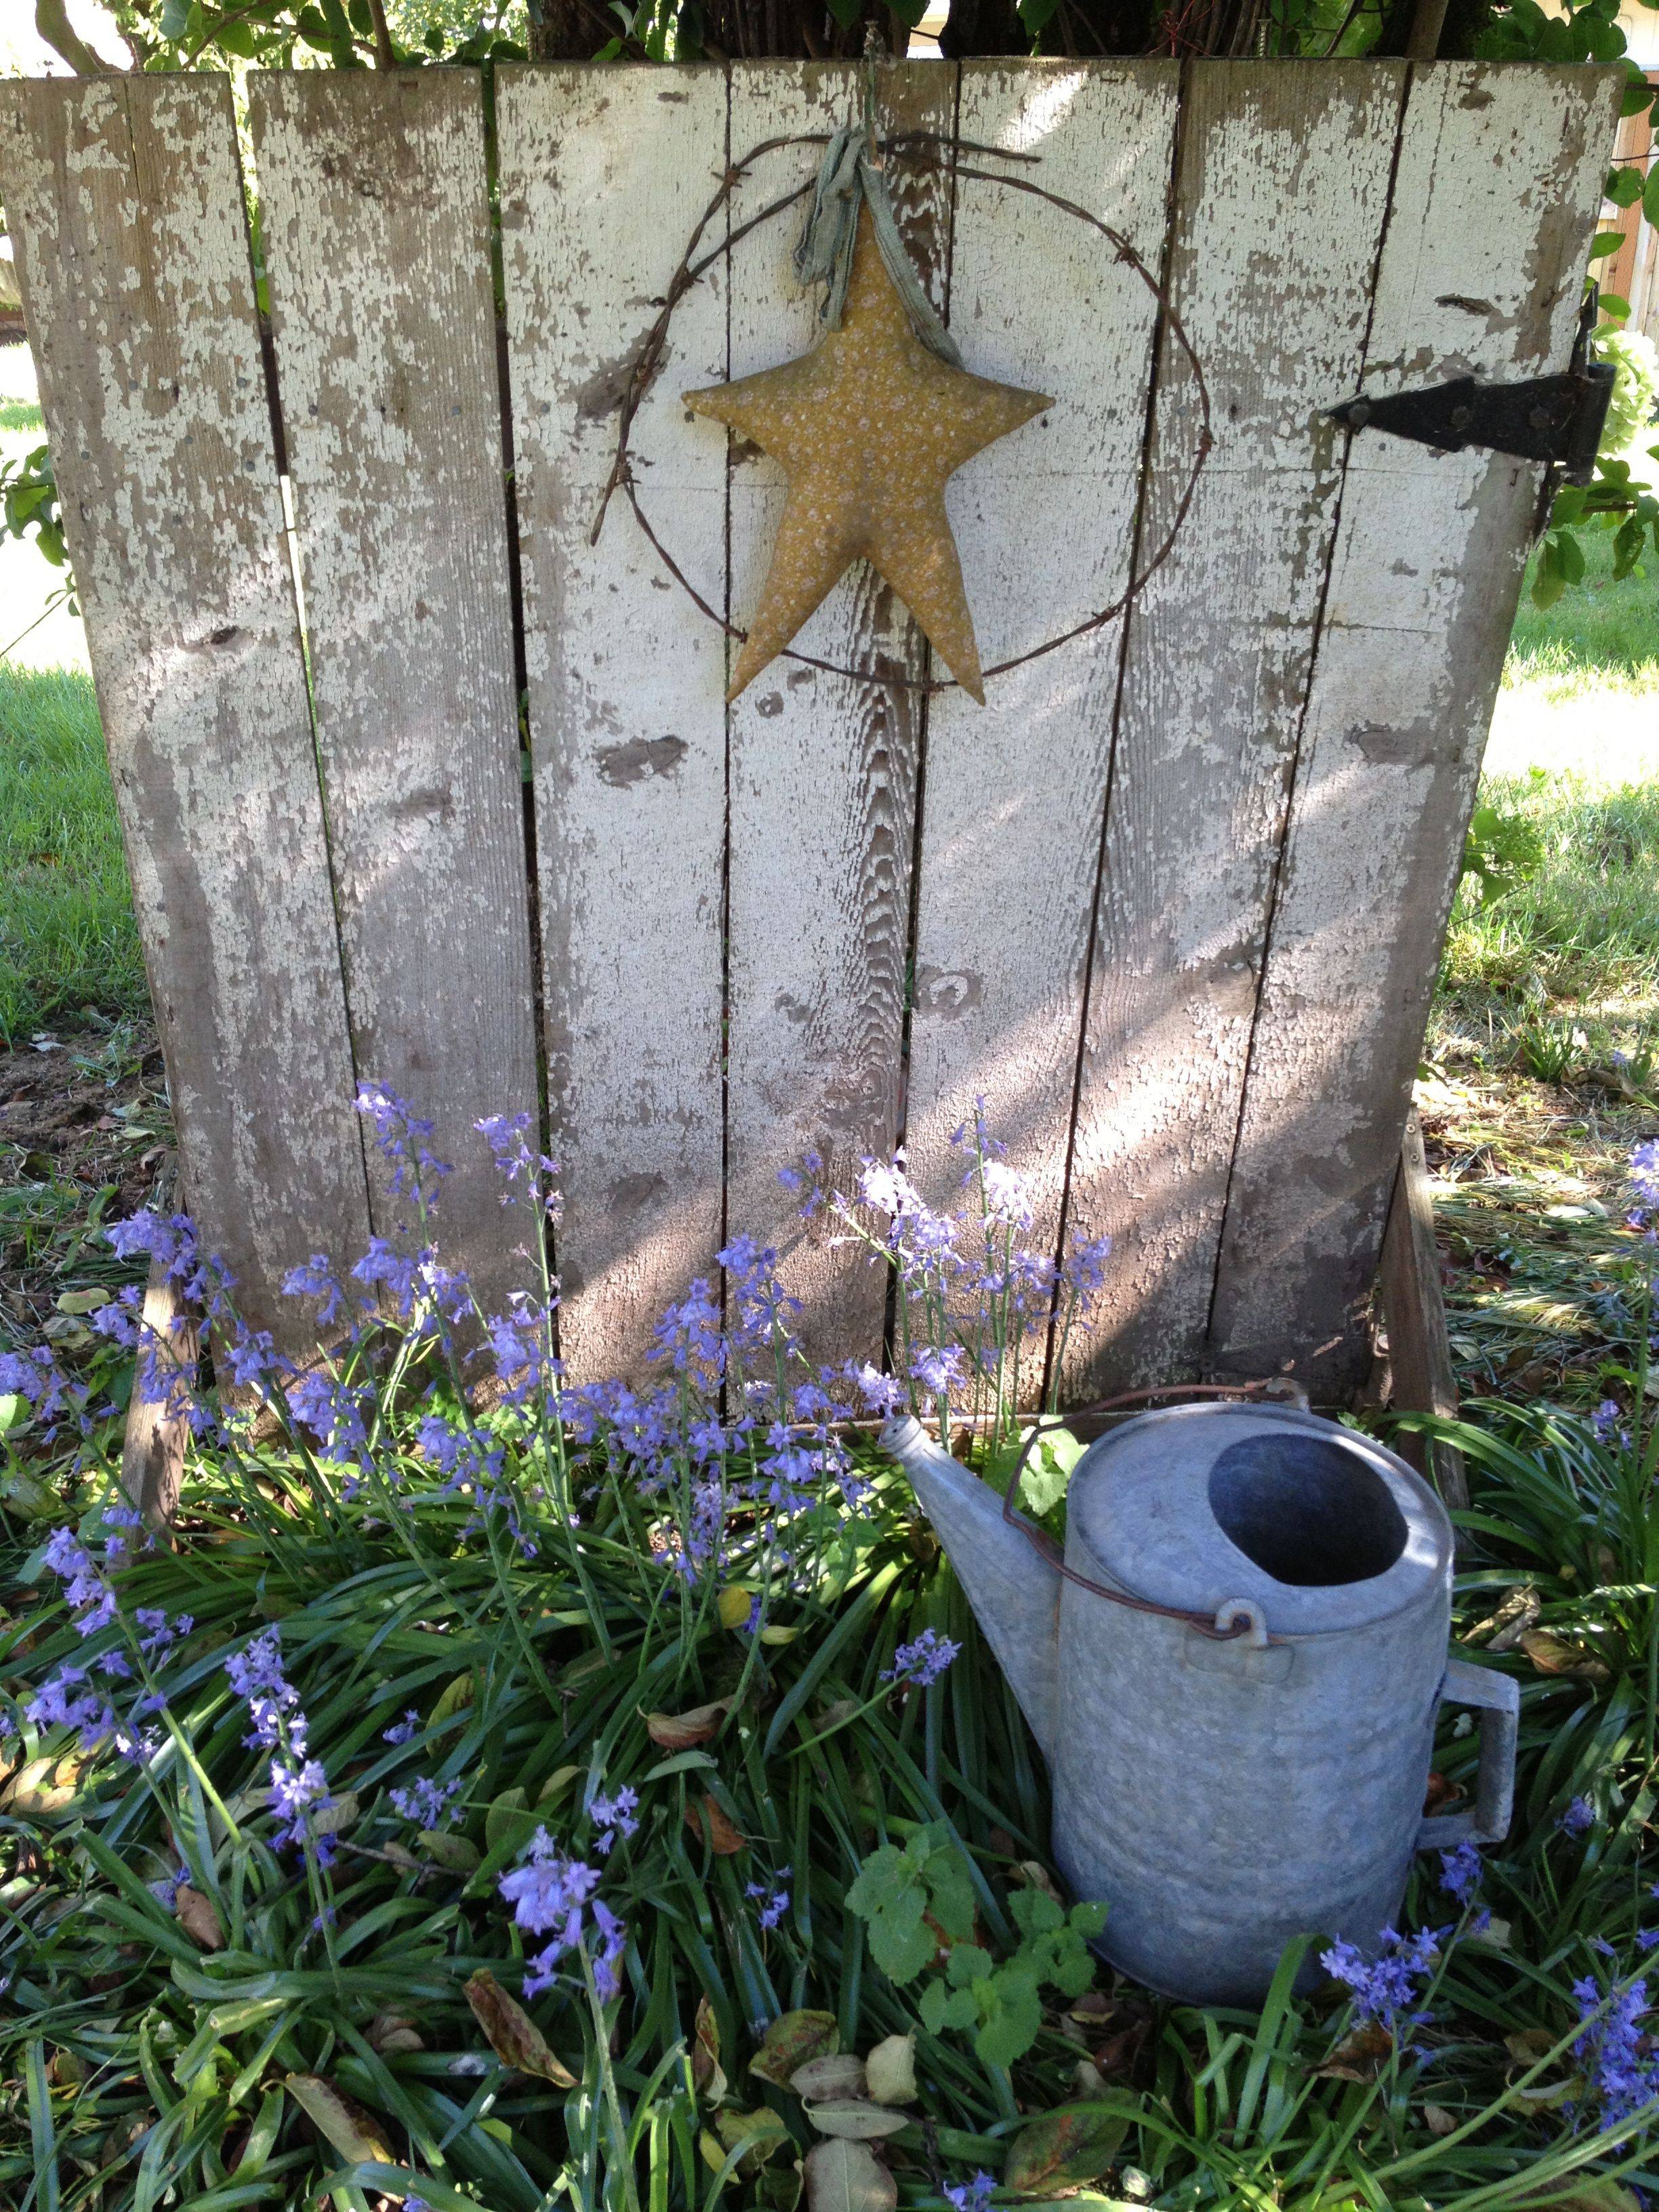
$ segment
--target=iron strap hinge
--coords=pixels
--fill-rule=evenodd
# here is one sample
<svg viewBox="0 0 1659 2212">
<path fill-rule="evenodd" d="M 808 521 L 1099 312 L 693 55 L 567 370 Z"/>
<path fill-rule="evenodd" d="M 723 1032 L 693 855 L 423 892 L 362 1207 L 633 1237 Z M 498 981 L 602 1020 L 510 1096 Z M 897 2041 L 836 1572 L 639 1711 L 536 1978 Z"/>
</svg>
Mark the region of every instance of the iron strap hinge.
<svg viewBox="0 0 1659 2212">
<path fill-rule="evenodd" d="M 1358 397 L 1328 410 L 1330 417 L 1356 430 L 1370 427 L 1449 453 L 1472 447 L 1560 466 L 1566 483 L 1588 484 L 1591 480 L 1615 377 L 1612 365 L 1577 362 L 1558 374 L 1510 383 L 1487 383 L 1468 375 L 1421 390 L 1374 398 Z"/>
</svg>

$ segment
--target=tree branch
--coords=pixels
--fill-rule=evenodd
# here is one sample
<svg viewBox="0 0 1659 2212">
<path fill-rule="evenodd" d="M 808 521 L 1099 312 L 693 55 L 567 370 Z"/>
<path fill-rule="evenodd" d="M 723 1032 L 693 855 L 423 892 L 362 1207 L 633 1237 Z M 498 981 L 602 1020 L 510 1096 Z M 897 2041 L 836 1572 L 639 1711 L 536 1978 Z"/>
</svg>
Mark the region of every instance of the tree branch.
<svg viewBox="0 0 1659 2212">
<path fill-rule="evenodd" d="M 88 76 L 120 72 L 115 64 L 106 62 L 81 39 L 69 21 L 64 0 L 35 0 L 35 27 L 38 34 L 77 76 Z"/>
</svg>

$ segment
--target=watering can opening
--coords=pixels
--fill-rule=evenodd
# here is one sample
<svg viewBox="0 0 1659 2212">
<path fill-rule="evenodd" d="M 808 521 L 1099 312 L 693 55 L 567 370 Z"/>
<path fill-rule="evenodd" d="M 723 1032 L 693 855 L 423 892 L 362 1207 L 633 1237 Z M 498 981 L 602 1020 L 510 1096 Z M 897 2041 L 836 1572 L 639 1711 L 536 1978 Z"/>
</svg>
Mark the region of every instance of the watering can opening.
<svg viewBox="0 0 1659 2212">
<path fill-rule="evenodd" d="M 1207 1486 L 1209 1504 L 1218 1524 L 1231 1542 L 1273 1579 L 1295 1587 L 1335 1586 L 1368 1581 L 1388 1572 L 1403 1555 L 1409 1539 L 1408 1526 L 1385 1480 L 1366 1459 L 1335 1438 L 1306 1435 L 1256 1435 L 1243 1437 L 1223 1449 L 1212 1467 Z"/>
</svg>

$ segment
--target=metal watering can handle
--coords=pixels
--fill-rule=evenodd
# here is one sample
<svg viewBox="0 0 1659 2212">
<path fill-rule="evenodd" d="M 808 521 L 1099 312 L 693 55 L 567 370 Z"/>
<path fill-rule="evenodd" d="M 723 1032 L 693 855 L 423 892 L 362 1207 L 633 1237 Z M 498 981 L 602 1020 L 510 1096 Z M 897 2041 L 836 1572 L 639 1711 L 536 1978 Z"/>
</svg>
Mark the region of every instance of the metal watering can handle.
<svg viewBox="0 0 1659 2212">
<path fill-rule="evenodd" d="M 1269 1636 L 1260 1607 L 1244 1599 L 1225 1599 L 1214 1614 L 1169 1607 L 1134 1596 L 1081 1574 L 1066 1565 L 1048 1534 L 1016 1510 L 1028 1458 L 1042 1435 L 1079 1417 L 1091 1417 L 1158 1399 L 1192 1398 L 1290 1402 L 1307 1410 L 1307 1392 L 1290 1376 L 1281 1375 L 1259 1381 L 1230 1384 L 1182 1383 L 1129 1390 L 1060 1415 L 1039 1417 L 1025 1437 L 1003 1499 L 1003 1521 L 1019 1530 L 1062 1578 L 1127 1609 L 1178 1620 L 1213 1641 L 1228 1642 L 1242 1638 L 1251 1649 L 1285 1640 Z"/>
<path fill-rule="evenodd" d="M 1493 1669 L 1450 1659 L 1438 1693 L 1439 1699 L 1479 1709 L 1480 1735 L 1476 1802 L 1474 1811 L 1426 1818 L 1419 1828 L 1414 1849 L 1451 1849 L 1465 1841 L 1500 1842 L 1508 1833 L 1511 1817 L 1520 1707 L 1519 1684 L 1512 1678 Z"/>
</svg>

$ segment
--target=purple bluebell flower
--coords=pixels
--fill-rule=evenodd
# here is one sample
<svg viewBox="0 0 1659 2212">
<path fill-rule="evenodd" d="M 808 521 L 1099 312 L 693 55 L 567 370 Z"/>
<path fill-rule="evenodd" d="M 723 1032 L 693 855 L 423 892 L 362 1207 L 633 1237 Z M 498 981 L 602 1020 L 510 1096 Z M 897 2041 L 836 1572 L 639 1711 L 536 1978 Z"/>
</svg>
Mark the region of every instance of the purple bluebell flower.
<svg viewBox="0 0 1659 2212">
<path fill-rule="evenodd" d="M 415 1709 L 406 1709 L 402 1719 L 382 1732 L 382 1740 L 389 1744 L 401 1745 L 409 1742 L 419 1730 L 420 1723 L 418 1714 Z"/>
<path fill-rule="evenodd" d="M 1350 1990 L 1354 2021 L 1362 2024 L 1373 2019 L 1393 2033 L 1401 2026 L 1410 2030 L 1429 2016 L 1413 2008 L 1437 1956 L 1444 1930 L 1421 1930 L 1408 1938 L 1386 1927 L 1381 1933 L 1381 1948 L 1376 1958 L 1368 1960 L 1352 1943 L 1340 1940 L 1320 1955 L 1327 1972 Z"/>
<path fill-rule="evenodd" d="M 316 1318 L 318 1325 L 325 1328 L 332 1322 L 344 1304 L 346 1293 L 335 1275 L 331 1261 L 324 1254 L 314 1254 L 307 1261 L 289 1270 L 283 1280 L 283 1289 L 285 1296 L 314 1297 L 321 1302 Z"/>
<path fill-rule="evenodd" d="M 599 1869 L 560 1855 L 544 1828 L 538 1828 L 528 1848 L 528 1862 L 500 1878 L 500 1893 L 513 1907 L 516 1923 L 529 1933 L 553 1938 L 539 1954 L 526 1961 L 530 1969 L 523 1984 L 525 1994 L 529 1996 L 552 1984 L 558 1960 L 582 1942 L 592 1927 L 594 1979 L 602 1998 L 616 1995 L 619 1984 L 617 1964 L 625 1944 L 625 1929 L 617 1916 L 592 1895 L 600 1879 Z"/>
<path fill-rule="evenodd" d="M 959 1654 L 959 1644 L 940 1637 L 936 1630 L 927 1628 L 914 1639 L 896 1648 L 892 1666 L 883 1672 L 883 1680 L 909 1681 L 919 1686 L 928 1686 L 939 1679 Z"/>
<path fill-rule="evenodd" d="M 416 1115 L 409 1104 L 385 1085 L 370 1081 L 361 1085 L 356 1101 L 356 1109 L 371 1127 L 377 1149 L 392 1170 L 390 1188 L 394 1195 L 417 1197 L 429 1207 L 435 1204 L 438 1184 L 451 1170 L 449 1164 L 436 1158 L 424 1142 L 434 1130 L 432 1121 Z"/>
<path fill-rule="evenodd" d="M 1593 1978 L 1587 1977 L 1572 1984 L 1572 1994 L 1587 2024 L 1571 2048 L 1591 2081 L 1607 2123 L 1617 2124 L 1659 2095 L 1659 2062 L 1641 2025 L 1647 2014 L 1647 1981 L 1639 1978 L 1605 1993 Z M 1591 2017 L 1605 2004 L 1600 2018 Z"/>
<path fill-rule="evenodd" d="M 896 1412 L 906 1401 L 907 1393 L 902 1381 L 896 1376 L 883 1374 L 867 1361 L 858 1365 L 849 1362 L 843 1371 L 856 1389 L 868 1411 L 890 1415 Z"/>
<path fill-rule="evenodd" d="M 393 1788 L 390 1793 L 391 1802 L 402 1819 L 427 1832 L 449 1826 L 458 1817 L 459 1808 L 453 1802 L 463 1787 L 459 1778 L 441 1785 L 428 1778 L 421 1777 L 406 1788 Z"/>
<path fill-rule="evenodd" d="M 1608 1398 L 1601 1402 L 1591 1417 L 1592 1430 L 1597 1439 L 1605 1443 L 1616 1443 L 1622 1446 L 1628 1445 L 1629 1433 L 1621 1425 L 1622 1410 L 1617 1401 Z"/>
<path fill-rule="evenodd" d="M 996 2185 L 991 2174 L 981 2169 L 967 2184 L 946 2184 L 942 2193 L 956 2212 L 988 2212 Z"/>
<path fill-rule="evenodd" d="M 1639 1203 L 1647 1208 L 1659 1208 L 1659 1139 L 1649 1139 L 1635 1146 L 1630 1157 L 1630 1180 Z"/>
<path fill-rule="evenodd" d="M 609 1796 L 595 1795 L 588 1807 L 590 1815 L 600 1832 L 593 1847 L 602 1856 L 608 1856 L 617 1841 L 630 1838 L 640 1825 L 637 1818 L 638 1794 L 632 1787 L 624 1786 Z"/>
<path fill-rule="evenodd" d="M 774 1882 L 757 1882 L 746 1885 L 744 1895 L 759 1905 L 756 1921 L 763 1932 L 777 1928 L 789 1907 L 791 1894 L 788 1886 L 792 1869 L 786 1866 L 781 1869 Z"/>
<path fill-rule="evenodd" d="M 175 1912 L 178 1891 L 189 1881 L 188 1871 L 182 1868 L 148 1885 L 150 1893 L 167 1912 Z"/>
<path fill-rule="evenodd" d="M 1583 1834 L 1595 1824 L 1595 1817 L 1593 1803 L 1588 1796 L 1579 1795 L 1572 1799 L 1567 1808 L 1559 1817 L 1556 1825 L 1560 1831 L 1569 1836 L 1575 1837 Z"/>
<path fill-rule="evenodd" d="M 963 1388 L 968 1381 L 966 1353 L 957 1346 L 924 1348 L 913 1356 L 909 1371 L 923 1392 L 929 1396 L 943 1396 Z"/>
<path fill-rule="evenodd" d="M 1460 1905 L 1468 1905 L 1483 1875 L 1484 1863 L 1478 1846 L 1473 1841 L 1465 1841 L 1450 1852 L 1441 1854 L 1441 1887 L 1451 1894 Z"/>
<path fill-rule="evenodd" d="M 368 1249 L 352 1266 L 350 1272 L 354 1279 L 370 1289 L 381 1288 L 390 1295 L 400 1316 L 407 1320 L 413 1313 L 419 1276 L 419 1262 L 416 1258 L 402 1251 L 384 1237 L 376 1236 L 370 1238 Z"/>
<path fill-rule="evenodd" d="M 333 1838 L 315 1833 L 314 1817 L 331 1804 L 325 1771 L 319 1759 L 302 1759 L 295 1765 L 280 1758 L 271 1760 L 270 1808 L 280 1823 L 274 1839 L 279 1845 L 300 1846 L 310 1842 L 321 1863 L 326 1864 L 332 1856 Z"/>
</svg>

